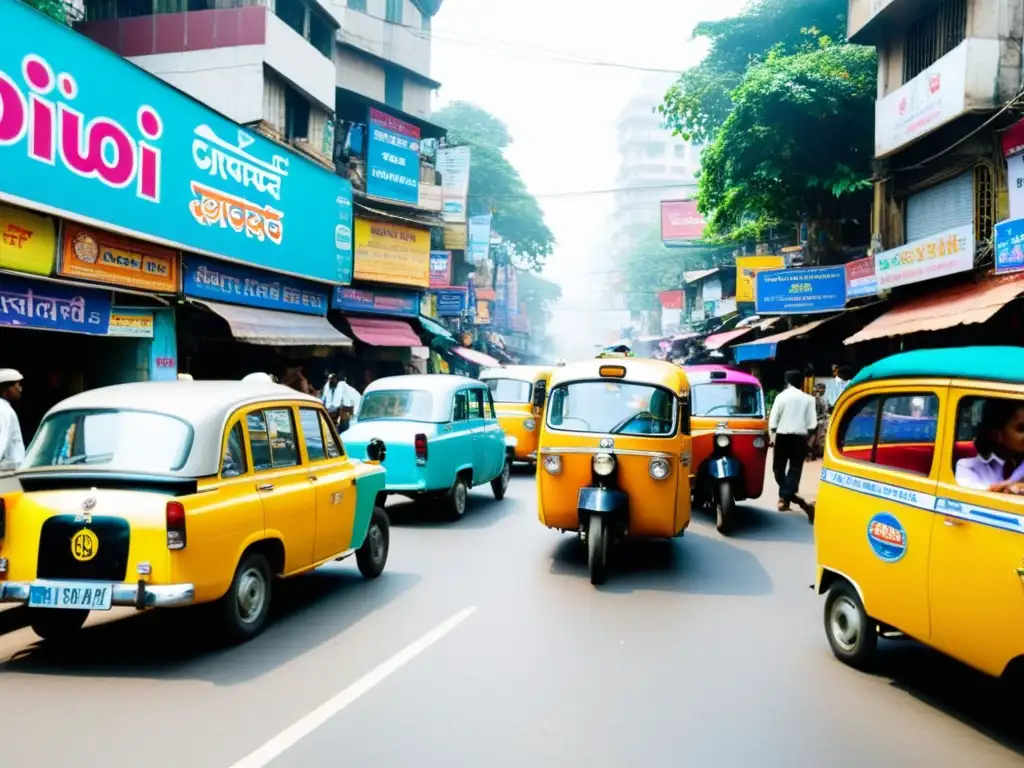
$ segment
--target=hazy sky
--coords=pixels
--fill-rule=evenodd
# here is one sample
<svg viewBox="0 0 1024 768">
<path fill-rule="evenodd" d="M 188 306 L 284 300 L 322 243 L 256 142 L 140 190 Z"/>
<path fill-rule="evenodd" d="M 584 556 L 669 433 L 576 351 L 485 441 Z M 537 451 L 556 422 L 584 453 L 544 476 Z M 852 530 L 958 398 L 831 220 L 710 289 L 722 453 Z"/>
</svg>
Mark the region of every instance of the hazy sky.
<svg viewBox="0 0 1024 768">
<path fill-rule="evenodd" d="M 446 0 L 433 24 L 433 76 L 443 84 L 435 100 L 435 108 L 455 99 L 476 103 L 508 124 L 514 143 L 507 154 L 539 201 L 559 243 L 544 275 L 563 284 L 565 309 L 584 309 L 592 294 L 580 293 L 581 275 L 607 268 L 590 266 L 595 252 L 607 252 L 613 201 L 612 194 L 568 195 L 563 194 L 614 188 L 619 159 L 615 142 L 615 120 L 640 85 L 645 73 L 637 69 L 567 63 L 565 59 L 587 59 L 645 68 L 680 70 L 697 62 L 704 48 L 689 41 L 695 22 L 734 14 L 742 8 L 744 0 L 719 0 L 713 4 L 688 0 L 630 0 L 624 3 L 588 0 Z"/>
</svg>

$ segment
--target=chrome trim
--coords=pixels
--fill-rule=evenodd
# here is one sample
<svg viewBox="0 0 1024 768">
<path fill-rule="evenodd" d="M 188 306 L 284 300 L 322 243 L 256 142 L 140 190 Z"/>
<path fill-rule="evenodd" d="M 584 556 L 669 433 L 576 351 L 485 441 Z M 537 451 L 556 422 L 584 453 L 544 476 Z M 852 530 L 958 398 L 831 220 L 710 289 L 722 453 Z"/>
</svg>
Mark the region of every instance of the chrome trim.
<svg viewBox="0 0 1024 768">
<path fill-rule="evenodd" d="M 693 431 L 691 436 L 695 436 L 707 434 L 720 434 L 766 436 L 769 430 L 753 429 L 739 429 L 717 428 L 712 429 L 697 430 Z"/>
<path fill-rule="evenodd" d="M 590 448 L 586 448 L 572 447 L 574 448 L 554 449 L 546 449 L 539 451 L 540 455 L 562 455 L 581 454 L 585 455 L 603 453 L 609 453 L 615 456 L 623 455 L 632 456 L 659 457 L 669 459 L 673 459 L 675 454 L 667 452 L 635 450 L 631 449 L 609 449 L 597 447 Z"/>
<path fill-rule="evenodd" d="M 195 589 L 193 584 L 147 585 L 143 586 L 145 607 L 178 607 L 192 605 L 195 601 Z M 0 585 L 0 603 L 27 603 L 33 582 L 5 582 Z M 112 587 L 111 606 L 133 607 L 137 605 L 139 584 L 131 583 L 114 583 Z"/>
</svg>

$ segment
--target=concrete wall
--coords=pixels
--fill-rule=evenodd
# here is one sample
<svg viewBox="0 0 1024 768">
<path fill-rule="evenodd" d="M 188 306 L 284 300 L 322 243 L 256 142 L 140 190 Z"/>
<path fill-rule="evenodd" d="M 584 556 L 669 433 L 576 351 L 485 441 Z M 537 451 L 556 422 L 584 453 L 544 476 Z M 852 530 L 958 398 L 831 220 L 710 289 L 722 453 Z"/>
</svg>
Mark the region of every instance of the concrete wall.
<svg viewBox="0 0 1024 768">
<path fill-rule="evenodd" d="M 431 41 L 429 32 L 422 30 L 422 15 L 409 0 L 405 0 L 401 26 L 385 21 L 386 0 L 367 0 L 367 13 L 348 9 L 346 0 L 331 0 L 328 8 L 340 25 L 338 39 L 347 44 L 376 56 L 395 63 L 425 77 L 430 75 L 430 61 Z"/>
<path fill-rule="evenodd" d="M 325 57 L 303 38 L 275 15 L 267 13 L 265 62 L 321 107 L 333 112 L 335 104 L 335 69 L 333 61 Z"/>
</svg>

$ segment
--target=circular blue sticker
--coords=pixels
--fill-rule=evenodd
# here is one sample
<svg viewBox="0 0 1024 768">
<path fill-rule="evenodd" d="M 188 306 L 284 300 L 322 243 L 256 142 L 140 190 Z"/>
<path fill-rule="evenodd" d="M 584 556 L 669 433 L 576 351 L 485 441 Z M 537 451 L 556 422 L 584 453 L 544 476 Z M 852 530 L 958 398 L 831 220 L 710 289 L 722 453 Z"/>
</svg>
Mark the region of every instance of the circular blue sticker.
<svg viewBox="0 0 1024 768">
<path fill-rule="evenodd" d="M 893 563 L 898 561 L 906 554 L 907 546 L 907 538 L 905 529 L 896 517 L 888 513 L 878 513 L 869 520 L 867 531 L 868 542 L 875 554 L 883 561 Z"/>
</svg>

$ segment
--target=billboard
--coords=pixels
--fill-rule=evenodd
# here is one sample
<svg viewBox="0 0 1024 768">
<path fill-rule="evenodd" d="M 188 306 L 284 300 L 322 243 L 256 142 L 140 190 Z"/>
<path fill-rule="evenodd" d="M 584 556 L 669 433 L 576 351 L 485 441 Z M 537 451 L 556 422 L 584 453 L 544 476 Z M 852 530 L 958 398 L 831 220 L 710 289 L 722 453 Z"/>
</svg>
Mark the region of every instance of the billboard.
<svg viewBox="0 0 1024 768">
<path fill-rule="evenodd" d="M 692 200 L 661 201 L 661 229 L 662 239 L 666 244 L 681 243 L 698 240 L 702 238 L 707 225 L 706 219 L 697 209 L 697 202 Z"/>
</svg>

